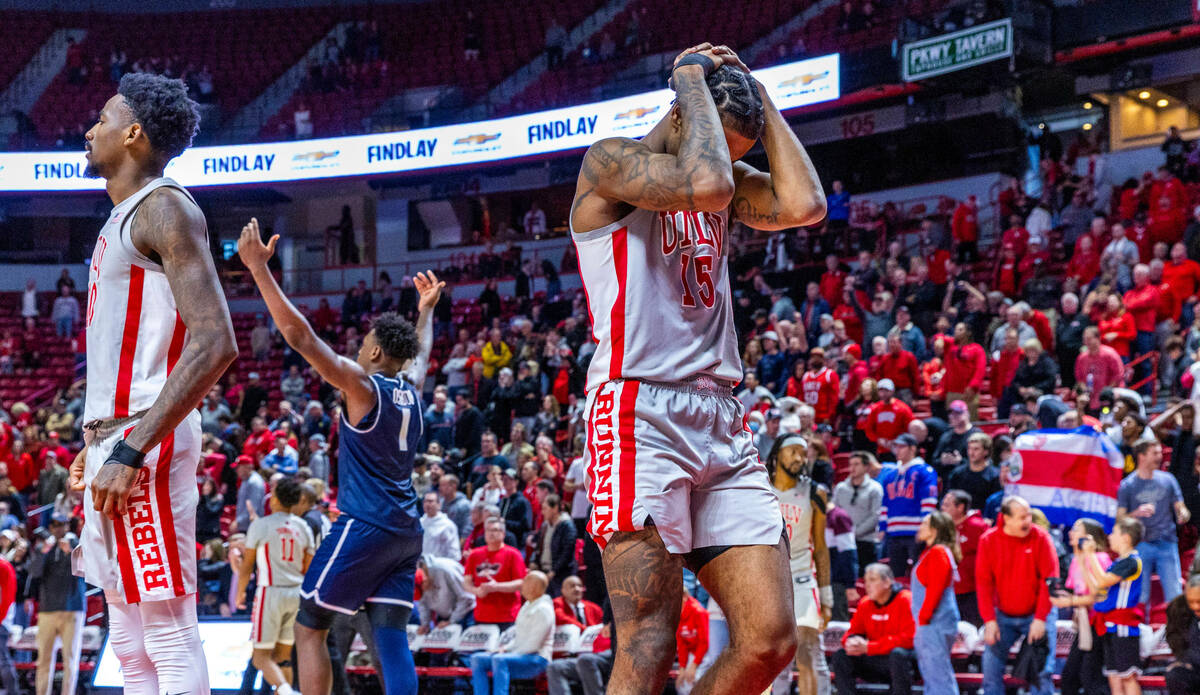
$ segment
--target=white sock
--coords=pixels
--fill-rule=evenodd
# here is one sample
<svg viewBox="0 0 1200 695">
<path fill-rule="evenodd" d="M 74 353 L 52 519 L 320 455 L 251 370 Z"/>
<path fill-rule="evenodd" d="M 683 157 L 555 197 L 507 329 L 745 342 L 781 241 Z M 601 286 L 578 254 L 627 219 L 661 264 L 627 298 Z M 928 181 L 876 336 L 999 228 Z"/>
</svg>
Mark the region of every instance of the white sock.
<svg viewBox="0 0 1200 695">
<path fill-rule="evenodd" d="M 290 684 L 285 683 L 277 687 L 275 691 L 276 695 L 300 695 L 295 691 L 294 691 Z"/>
</svg>

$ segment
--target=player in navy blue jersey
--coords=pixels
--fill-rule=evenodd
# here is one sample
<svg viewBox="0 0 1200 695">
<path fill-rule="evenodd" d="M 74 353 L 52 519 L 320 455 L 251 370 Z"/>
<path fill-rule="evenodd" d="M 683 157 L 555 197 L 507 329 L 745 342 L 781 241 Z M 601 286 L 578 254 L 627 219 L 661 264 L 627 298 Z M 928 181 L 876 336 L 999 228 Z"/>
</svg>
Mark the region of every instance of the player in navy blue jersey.
<svg viewBox="0 0 1200 695">
<path fill-rule="evenodd" d="M 340 516 L 313 559 L 301 589 L 301 604 L 295 631 L 300 689 L 306 695 L 329 695 L 333 682 L 326 640 L 328 630 L 336 613 L 353 614 L 365 605 L 379 650 L 385 691 L 392 695 L 416 694 L 417 682 L 405 628 L 412 610 L 415 568 L 422 548 L 421 506 L 411 484 L 412 465 L 422 433 L 423 421 L 419 386 L 424 380 L 432 339 L 431 314 L 444 284 L 431 272 L 418 274 L 413 282 L 420 295 L 417 327 L 392 312 L 376 317 L 354 361 L 339 355 L 322 340 L 283 293 L 266 266 L 279 238 L 277 234 L 264 244 L 255 218 L 243 228 L 238 246 L 240 256 L 249 269 L 282 336 L 327 382 L 341 390 L 344 400 L 338 458 Z"/>
</svg>

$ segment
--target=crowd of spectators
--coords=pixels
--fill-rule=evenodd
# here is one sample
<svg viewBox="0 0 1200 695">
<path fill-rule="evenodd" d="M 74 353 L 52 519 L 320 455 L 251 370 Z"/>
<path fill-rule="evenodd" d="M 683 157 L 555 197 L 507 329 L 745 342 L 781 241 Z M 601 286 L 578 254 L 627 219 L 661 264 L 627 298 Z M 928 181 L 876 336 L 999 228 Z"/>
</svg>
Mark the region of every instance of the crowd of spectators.
<svg viewBox="0 0 1200 695">
<path fill-rule="evenodd" d="M 1014 437 L 1038 427 L 1092 427 L 1109 437 L 1128 462 L 1119 498 L 1121 525 L 1147 576 L 1156 573 L 1174 625 L 1200 615 L 1200 591 L 1183 571 L 1200 516 L 1195 418 L 1200 328 L 1194 309 L 1200 284 L 1199 221 L 1154 232 L 1152 205 L 1185 210 L 1191 202 L 1187 187 L 1166 167 L 1114 196 L 1114 209 L 1101 208 L 1086 184 L 1050 186 L 1034 201 L 1014 181 L 995 201 L 1010 221 L 993 240 L 979 230 L 977 202 L 969 198 L 923 219 L 853 218 L 850 196 L 839 183 L 831 189 L 830 219 L 823 228 L 773 234 L 761 241 L 733 225 L 732 289 L 745 377 L 736 392 L 762 457 L 782 433 L 801 432 L 808 438 L 814 480 L 831 490 L 831 507 L 845 513 L 861 582 L 840 581 L 839 617 L 852 619 L 844 650 L 831 661 L 841 693 L 852 692 L 855 678 L 888 678 L 897 694 L 920 671 L 939 669 L 947 610 L 983 630 L 985 682 L 993 685 L 1007 662 L 1007 647 L 1022 637 L 1046 638 L 1054 654 L 1053 608 L 1070 617 L 1099 582 L 1131 582 L 1111 542 L 1112 566 L 1097 574 L 1078 542 L 1095 529 L 1050 527 L 1028 503 L 1003 493 L 1015 466 Z M 584 531 L 588 512 L 583 377 L 593 350 L 586 298 L 547 276 L 547 293 L 534 297 L 530 264 L 490 249 L 476 260 L 488 277 L 478 322 L 453 323 L 449 291 L 435 310 L 436 350 L 425 383 L 424 437 L 412 481 L 422 499 L 426 537 L 417 612 L 423 633 L 459 623 L 518 627 L 513 659 L 478 658 L 476 691 L 546 670 L 553 692 L 571 683 L 595 684 L 615 634 L 597 641 L 597 653 L 551 664 L 546 649 L 547 597 L 558 625 L 573 622 L 584 628 L 608 622 L 599 550 Z M 203 457 L 198 463 L 201 614 L 234 615 L 246 597 L 235 596 L 247 527 L 267 509 L 270 492 L 284 477 L 302 480 L 309 507 L 301 513 L 319 538 L 336 514 L 339 397 L 260 319 L 248 335 L 256 360 L 283 353 L 278 372 L 231 374 L 202 403 Z M 28 622 L 49 571 L 30 557 L 68 546 L 80 523 L 78 500 L 66 490 L 66 469 L 79 445 L 84 384 L 79 382 L 37 410 L 19 402 L 0 415 L 0 548 L 16 569 L 16 622 Z M 412 283 L 380 276 L 377 288 L 353 287 L 338 309 L 323 300 L 309 315 L 317 331 L 343 354 L 355 355 L 369 319 L 382 310 L 417 311 Z M 715 606 L 700 592 L 680 630 L 682 688 L 720 652 Z M 56 299 L 50 311 L 31 286 L 18 308 L 34 324 L 51 316 L 63 336 L 77 330 L 79 307 Z M 1080 682 L 1094 682 L 1104 658 L 1080 648 L 1072 667 Z M 18 336 L 0 336 L 0 364 L 18 370 L 26 363 Z M 1147 579 L 1127 605 L 1092 608 L 1155 615 Z M 1195 625 L 1178 632 L 1180 663 L 1197 663 Z M 500 298 L 493 279 L 511 271 L 518 276 L 517 298 Z M 1052 593 L 1046 580 L 1068 575 L 1064 594 Z M 1041 691 L 1049 658 L 1031 672 Z M 74 300 L 69 276 L 57 292 Z M 1160 396 L 1173 404 L 1151 418 Z M 1108 644 L 1097 627 L 1094 644 Z"/>
</svg>

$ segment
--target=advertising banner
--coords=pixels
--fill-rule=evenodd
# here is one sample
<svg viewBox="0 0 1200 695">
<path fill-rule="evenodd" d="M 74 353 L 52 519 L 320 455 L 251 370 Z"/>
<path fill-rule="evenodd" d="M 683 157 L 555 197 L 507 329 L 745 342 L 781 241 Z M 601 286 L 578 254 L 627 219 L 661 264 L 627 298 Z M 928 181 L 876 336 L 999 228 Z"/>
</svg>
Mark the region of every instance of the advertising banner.
<svg viewBox="0 0 1200 695">
<path fill-rule="evenodd" d="M 670 110 L 674 92 L 662 90 L 594 103 L 492 120 L 389 133 L 269 143 L 191 148 L 171 162 L 164 173 L 187 187 L 244 185 L 355 176 L 373 176 L 492 162 L 588 147 L 599 139 L 616 136 L 637 138 L 643 136 Z M 0 192 L 102 190 L 103 181 L 86 177 L 84 152 L 0 153 Z M 763 83 L 776 106 L 783 111 L 840 98 L 839 55 L 833 54 L 755 71 L 754 76 Z"/>
<path fill-rule="evenodd" d="M 1013 34 L 1011 18 L 1005 18 L 1000 20 L 906 44 L 902 47 L 902 77 L 905 82 L 910 82 L 956 71 L 1002 58 L 1010 57 L 1013 52 Z"/>
</svg>

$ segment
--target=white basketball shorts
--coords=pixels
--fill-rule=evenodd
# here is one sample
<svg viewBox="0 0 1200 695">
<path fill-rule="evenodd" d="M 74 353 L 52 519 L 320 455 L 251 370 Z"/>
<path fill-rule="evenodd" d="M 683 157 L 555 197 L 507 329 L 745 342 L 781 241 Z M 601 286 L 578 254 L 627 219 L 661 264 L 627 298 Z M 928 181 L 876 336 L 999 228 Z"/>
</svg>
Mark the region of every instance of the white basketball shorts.
<svg viewBox="0 0 1200 695">
<path fill-rule="evenodd" d="M 300 586 L 291 587 L 273 586 L 259 586 L 256 591 L 252 613 L 252 639 L 255 649 L 271 649 L 277 644 L 290 645 L 295 643 L 294 628 L 300 602 Z"/>
<path fill-rule="evenodd" d="M 82 574 L 89 583 L 128 604 L 161 600 L 193 594 L 197 591 L 196 512 L 199 497 L 196 476 L 201 447 L 200 414 L 193 410 L 173 432 L 147 454 L 128 501 L 128 513 L 115 519 L 106 517 L 94 510 L 90 486 L 112 449 L 137 422 L 132 421 L 105 439 L 93 442 L 87 449 L 84 479 L 86 486 L 83 504 L 85 519 L 78 550 Z"/>
<path fill-rule="evenodd" d="M 590 482 L 589 498 L 594 507 L 587 528 L 601 548 L 616 531 L 643 530 L 649 517 L 671 553 L 682 554 L 697 548 L 731 545 L 776 545 L 783 531 L 781 510 L 744 420 L 743 407 L 728 387 L 705 377 L 686 382 L 667 384 L 630 380 L 609 381 L 589 393 L 586 409 L 587 431 L 586 465 Z"/>
</svg>

